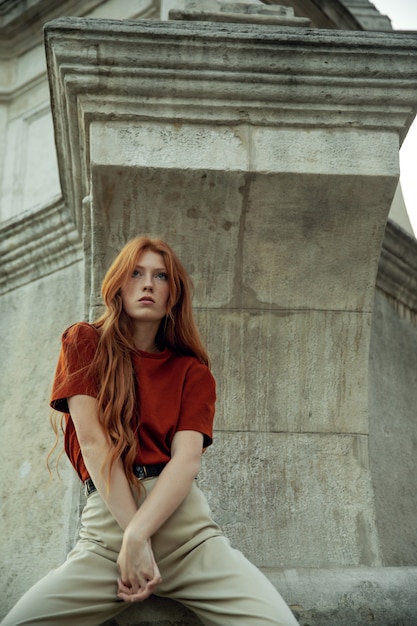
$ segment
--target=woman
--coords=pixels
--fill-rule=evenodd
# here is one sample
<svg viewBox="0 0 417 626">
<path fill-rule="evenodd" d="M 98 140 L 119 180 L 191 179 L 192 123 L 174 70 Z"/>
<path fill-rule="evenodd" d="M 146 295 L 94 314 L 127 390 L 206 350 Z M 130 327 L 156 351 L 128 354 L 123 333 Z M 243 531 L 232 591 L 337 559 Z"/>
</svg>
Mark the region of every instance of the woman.
<svg viewBox="0 0 417 626">
<path fill-rule="evenodd" d="M 94 324 L 78 323 L 65 331 L 52 392 L 51 406 L 65 415 L 65 451 L 86 488 L 87 502 L 83 512 L 79 540 L 63 565 L 50 573 L 26 593 L 3 621 L 2 626 L 17 626 L 21 624 L 99 625 L 118 614 L 131 602 L 141 602 L 153 593 L 178 600 L 197 614 L 203 624 L 222 626 L 293 626 L 297 623 L 291 612 L 269 581 L 230 544 L 212 518 L 206 501 L 195 480 L 200 467 L 202 451 L 211 444 L 215 397 L 215 384 L 209 368 L 208 356 L 201 342 L 192 316 L 190 279 L 172 249 L 162 240 L 138 237 L 125 246 L 108 271 L 101 288 L 106 311 Z"/>
</svg>

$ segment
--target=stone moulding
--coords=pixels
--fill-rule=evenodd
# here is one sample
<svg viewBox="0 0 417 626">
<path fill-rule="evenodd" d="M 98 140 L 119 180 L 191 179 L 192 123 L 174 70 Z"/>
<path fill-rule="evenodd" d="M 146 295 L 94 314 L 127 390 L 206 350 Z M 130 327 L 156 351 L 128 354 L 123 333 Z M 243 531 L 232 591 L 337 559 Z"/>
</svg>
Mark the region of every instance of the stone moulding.
<svg viewBox="0 0 417 626">
<path fill-rule="evenodd" d="M 384 31 L 392 31 L 392 25 L 390 20 L 387 15 L 381 14 L 379 10 L 375 7 L 373 3 L 368 0 L 343 0 L 343 3 L 348 11 L 352 14 L 362 27 L 367 30 Z M 316 0 L 317 3 L 321 5 L 328 5 L 327 0 Z"/>
<path fill-rule="evenodd" d="M 397 308 L 401 308 L 401 312 L 406 315 L 407 309 L 413 318 L 417 321 L 417 240 L 409 236 L 400 226 L 389 220 L 385 232 L 378 269 L 376 285 L 379 290 L 383 292 L 393 301 L 397 304 Z"/>
<path fill-rule="evenodd" d="M 0 55 L 4 58 L 12 58 L 26 52 L 35 45 L 42 45 L 42 32 L 43 26 L 46 22 L 64 15 L 85 15 L 106 4 L 108 0 L 59 0 L 30 0 L 0 0 Z M 157 17 L 160 12 L 159 0 L 136 0 L 136 12 L 132 15 L 132 19 L 140 17 L 141 18 Z"/>
<path fill-rule="evenodd" d="M 259 25 L 192 22 L 124 21 L 61 18 L 45 26 L 45 41 L 61 181 L 65 201 L 72 211 L 78 228 L 82 225 L 82 198 L 90 194 L 89 126 L 95 120 L 129 120 L 133 123 L 151 119 L 226 124 L 243 122 L 255 125 L 274 126 L 372 129 L 396 133 L 402 141 L 414 116 L 417 99 L 417 38 L 392 34 L 269 27 Z"/>
<path fill-rule="evenodd" d="M 0 294 L 6 293 L 82 259 L 82 249 L 79 234 L 75 228 L 69 212 L 64 206 L 62 197 L 58 197 L 45 206 L 36 209 L 4 223 L 0 230 Z"/>
<path fill-rule="evenodd" d="M 301 26 L 310 27 L 310 22 L 309 18 L 303 17 L 294 17 L 294 9 L 280 5 L 268 8 L 263 4 L 257 5 L 241 3 L 237 7 L 232 4 L 230 9 L 228 5 L 218 2 L 217 7 L 210 7 L 218 10 L 212 10 L 209 8 L 185 8 L 184 10 L 178 9 L 171 9 L 169 12 L 169 19 L 183 20 L 244 23 L 286 26 Z"/>
</svg>

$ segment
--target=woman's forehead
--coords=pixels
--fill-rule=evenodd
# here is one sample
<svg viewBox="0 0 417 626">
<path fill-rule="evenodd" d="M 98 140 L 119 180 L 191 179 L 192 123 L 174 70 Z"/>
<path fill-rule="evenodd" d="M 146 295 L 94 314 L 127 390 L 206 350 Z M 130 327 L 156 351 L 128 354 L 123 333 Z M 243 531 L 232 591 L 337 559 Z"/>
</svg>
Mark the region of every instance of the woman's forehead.
<svg viewBox="0 0 417 626">
<path fill-rule="evenodd" d="M 143 250 L 139 255 L 136 260 L 136 265 L 143 266 L 154 266 L 160 268 L 165 268 L 166 266 L 164 258 L 160 253 L 149 250 Z"/>
</svg>

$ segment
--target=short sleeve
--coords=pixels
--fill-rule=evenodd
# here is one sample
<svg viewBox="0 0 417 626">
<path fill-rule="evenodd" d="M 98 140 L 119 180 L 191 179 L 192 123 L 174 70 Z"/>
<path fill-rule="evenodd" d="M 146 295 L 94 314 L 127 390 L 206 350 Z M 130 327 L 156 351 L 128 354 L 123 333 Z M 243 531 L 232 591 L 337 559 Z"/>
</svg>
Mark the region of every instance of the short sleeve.
<svg viewBox="0 0 417 626">
<path fill-rule="evenodd" d="M 192 367 L 188 370 L 184 385 L 182 397 L 180 418 L 178 423 L 177 430 L 195 430 L 201 432 L 204 437 L 203 447 L 205 448 L 211 444 L 213 440 L 213 424 L 215 412 L 216 390 L 215 380 L 208 367 L 200 363 L 195 362 Z"/>
<path fill-rule="evenodd" d="M 51 407 L 60 412 L 69 413 L 67 398 L 79 394 L 97 397 L 98 388 L 90 367 L 97 349 L 98 339 L 98 331 L 88 323 L 79 323 L 70 327 L 62 334 L 61 349 L 54 378 L 50 402 Z"/>
</svg>

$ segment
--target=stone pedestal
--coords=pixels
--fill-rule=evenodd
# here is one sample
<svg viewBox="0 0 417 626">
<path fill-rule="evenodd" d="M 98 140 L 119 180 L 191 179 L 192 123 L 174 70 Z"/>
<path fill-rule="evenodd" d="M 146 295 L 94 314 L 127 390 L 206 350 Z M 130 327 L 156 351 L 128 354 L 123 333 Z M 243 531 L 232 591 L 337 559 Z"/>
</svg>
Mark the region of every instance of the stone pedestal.
<svg viewBox="0 0 417 626">
<path fill-rule="evenodd" d="M 319 580 L 334 581 L 333 606 L 344 590 L 343 568 L 349 567 L 361 582 L 382 566 L 368 456 L 368 356 L 371 316 L 378 259 L 388 212 L 398 181 L 398 149 L 414 114 L 417 98 L 417 42 L 412 38 L 355 32 L 331 32 L 241 24 L 126 22 L 62 19 L 46 26 L 46 45 L 63 193 L 84 241 L 88 314 L 96 316 L 103 272 L 125 240 L 139 233 L 163 236 L 176 248 L 195 281 L 195 302 L 200 326 L 211 353 L 219 390 L 215 445 L 207 454 L 201 480 L 216 516 L 235 545 L 268 573 L 300 615 L 316 625 L 306 593 L 311 568 L 320 568 Z M 334 625 L 353 624 L 350 613 L 341 611 Z M 327 611 L 316 597 L 322 625 Z"/>
</svg>

